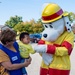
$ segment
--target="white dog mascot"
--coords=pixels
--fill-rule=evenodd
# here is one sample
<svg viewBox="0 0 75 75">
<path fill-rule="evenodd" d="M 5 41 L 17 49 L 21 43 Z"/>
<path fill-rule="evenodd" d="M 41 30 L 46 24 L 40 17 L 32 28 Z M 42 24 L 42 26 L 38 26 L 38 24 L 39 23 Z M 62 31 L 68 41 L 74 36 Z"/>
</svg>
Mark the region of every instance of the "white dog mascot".
<svg viewBox="0 0 75 75">
<path fill-rule="evenodd" d="M 45 29 L 44 30 L 42 33 L 42 38 L 39 42 L 37 46 L 34 47 L 34 50 L 39 53 L 40 53 L 43 59 L 42 60 L 41 68 L 40 71 L 40 75 L 69 75 L 70 73 L 70 55 L 74 46 L 74 35 L 71 29 L 71 25 L 68 17 L 68 13 L 64 13 L 62 9 L 57 4 L 53 3 L 47 3 L 44 7 L 42 13 L 42 22 Z"/>
</svg>

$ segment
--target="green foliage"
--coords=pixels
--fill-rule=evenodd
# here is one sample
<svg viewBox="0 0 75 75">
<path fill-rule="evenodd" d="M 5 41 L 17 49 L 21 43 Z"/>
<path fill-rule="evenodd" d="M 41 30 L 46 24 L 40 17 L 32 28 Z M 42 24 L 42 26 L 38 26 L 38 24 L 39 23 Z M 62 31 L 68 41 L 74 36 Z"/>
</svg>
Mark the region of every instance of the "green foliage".
<svg viewBox="0 0 75 75">
<path fill-rule="evenodd" d="M 75 13 L 71 12 L 69 14 L 69 18 L 72 23 L 75 19 Z"/>
<path fill-rule="evenodd" d="M 5 25 L 6 25 L 14 29 L 17 33 L 22 33 L 20 32 L 26 31 L 30 33 L 38 33 L 42 32 L 44 28 L 43 27 L 41 20 L 42 19 L 38 19 L 38 21 L 36 21 L 33 19 L 28 22 L 29 21 L 24 22 L 22 21 L 22 17 L 16 16 L 14 17 L 10 17 L 10 19 L 6 21 Z"/>
<path fill-rule="evenodd" d="M 33 30 L 32 25 L 28 24 L 21 23 L 17 24 L 14 28 L 14 30 L 20 33 L 21 32 L 25 31 L 31 33 L 33 33 Z"/>
<path fill-rule="evenodd" d="M 64 11 L 64 13 L 68 13 L 69 15 L 68 16 L 71 22 L 73 22 L 75 19 L 75 13 L 71 12 Z"/>
<path fill-rule="evenodd" d="M 33 33 L 33 28 L 31 24 L 25 24 L 24 26 L 24 30 L 30 33 Z"/>
<path fill-rule="evenodd" d="M 14 28 L 16 24 L 17 25 L 19 23 L 23 22 L 22 19 L 23 18 L 16 15 L 15 17 L 10 17 L 10 19 L 5 22 L 5 25 L 10 26 L 8 27 Z"/>
<path fill-rule="evenodd" d="M 14 30 L 18 32 L 20 32 L 24 31 L 24 25 L 21 23 L 17 23 L 19 24 L 15 25 Z"/>
</svg>

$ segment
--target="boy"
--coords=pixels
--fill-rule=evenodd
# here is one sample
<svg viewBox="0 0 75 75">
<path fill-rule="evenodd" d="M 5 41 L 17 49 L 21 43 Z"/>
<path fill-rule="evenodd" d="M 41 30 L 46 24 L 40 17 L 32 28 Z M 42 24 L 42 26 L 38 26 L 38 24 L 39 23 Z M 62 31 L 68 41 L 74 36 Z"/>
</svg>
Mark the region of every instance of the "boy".
<svg viewBox="0 0 75 75">
<path fill-rule="evenodd" d="M 32 47 L 29 43 L 30 43 L 30 40 L 29 33 L 25 32 L 22 32 L 19 37 L 20 43 L 19 41 L 19 46 L 20 54 L 23 59 L 22 62 L 24 62 L 24 58 L 26 61 L 30 56 L 30 52 L 32 54 L 36 53 L 35 52 Z M 27 73 L 24 67 L 22 70 L 23 71 L 23 75 L 27 75 Z"/>
</svg>

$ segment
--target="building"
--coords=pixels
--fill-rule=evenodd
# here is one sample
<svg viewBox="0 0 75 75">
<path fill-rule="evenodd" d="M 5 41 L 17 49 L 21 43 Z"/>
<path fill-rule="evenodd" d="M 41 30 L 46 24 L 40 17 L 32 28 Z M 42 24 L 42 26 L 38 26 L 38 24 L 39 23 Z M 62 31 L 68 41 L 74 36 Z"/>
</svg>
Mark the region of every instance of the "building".
<svg viewBox="0 0 75 75">
<path fill-rule="evenodd" d="M 5 25 L 0 25 L 0 34 L 1 32 L 1 28 Z"/>
</svg>

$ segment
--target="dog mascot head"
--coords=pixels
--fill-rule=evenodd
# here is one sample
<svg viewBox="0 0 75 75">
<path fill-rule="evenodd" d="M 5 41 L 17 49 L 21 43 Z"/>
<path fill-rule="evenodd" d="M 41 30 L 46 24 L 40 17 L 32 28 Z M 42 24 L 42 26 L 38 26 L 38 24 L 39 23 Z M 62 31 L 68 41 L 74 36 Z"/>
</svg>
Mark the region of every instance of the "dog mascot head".
<svg viewBox="0 0 75 75">
<path fill-rule="evenodd" d="M 66 29 L 69 33 L 71 30 L 71 25 L 68 17 L 68 13 L 64 13 L 62 9 L 56 4 L 52 3 L 47 3 L 46 5 L 45 3 L 42 13 L 42 19 L 43 25 L 45 29 L 42 34 L 42 38 L 46 41 L 52 42 L 56 40 L 57 40 L 57 39 Z"/>
</svg>

